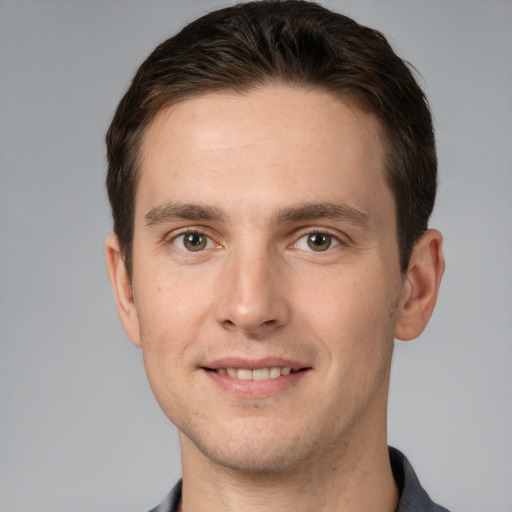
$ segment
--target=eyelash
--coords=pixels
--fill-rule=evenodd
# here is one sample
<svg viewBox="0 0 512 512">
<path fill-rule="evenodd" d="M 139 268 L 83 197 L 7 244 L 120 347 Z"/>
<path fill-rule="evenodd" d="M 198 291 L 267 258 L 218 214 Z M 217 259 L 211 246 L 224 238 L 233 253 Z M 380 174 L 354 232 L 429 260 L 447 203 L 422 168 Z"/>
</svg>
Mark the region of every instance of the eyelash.
<svg viewBox="0 0 512 512">
<path fill-rule="evenodd" d="M 183 251 L 188 252 L 201 252 L 206 249 L 210 249 L 216 245 L 212 238 L 207 235 L 202 231 L 194 229 L 188 229 L 172 237 L 169 242 L 177 248 Z M 197 251 L 190 250 L 185 247 L 185 236 L 193 236 L 195 235 L 206 238 L 206 245 Z M 181 247 L 178 245 L 180 243 Z"/>
<path fill-rule="evenodd" d="M 327 231 L 317 230 L 311 230 L 304 234 L 294 243 L 292 247 L 300 250 L 304 250 L 310 252 L 326 252 L 342 245 L 341 240 L 336 236 L 332 234 Z M 309 237 L 314 237 L 312 236 L 319 235 L 323 237 L 328 239 L 329 243 L 328 247 L 322 250 L 315 251 L 309 242 Z M 300 247 L 301 241 L 303 241 L 309 247 Z"/>
<path fill-rule="evenodd" d="M 327 231 L 317 229 L 319 230 L 310 230 L 301 234 L 301 236 L 289 247 L 309 252 L 314 252 L 321 253 L 330 251 L 344 244 L 339 237 L 334 235 Z M 205 232 L 197 229 L 187 229 L 169 239 L 168 242 L 178 249 L 185 252 L 191 253 L 198 252 L 202 252 L 207 249 L 211 249 L 215 247 L 220 247 Z M 190 249 L 185 246 L 185 236 L 193 236 L 195 235 L 206 238 L 204 247 L 199 246 L 197 251 Z M 308 238 L 315 235 L 320 235 L 329 239 L 329 245 L 325 249 L 321 249 L 317 251 L 310 245 Z M 309 247 L 304 247 L 305 243 Z"/>
</svg>

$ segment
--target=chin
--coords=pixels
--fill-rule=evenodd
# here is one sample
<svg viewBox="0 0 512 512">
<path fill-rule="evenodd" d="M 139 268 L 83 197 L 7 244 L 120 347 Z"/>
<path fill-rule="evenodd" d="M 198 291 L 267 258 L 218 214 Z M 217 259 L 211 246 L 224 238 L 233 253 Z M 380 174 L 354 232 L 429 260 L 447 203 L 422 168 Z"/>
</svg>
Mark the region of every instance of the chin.
<svg viewBox="0 0 512 512">
<path fill-rule="evenodd" d="M 225 436 L 219 435 L 205 437 L 194 435 L 194 431 L 185 435 L 188 439 L 201 454 L 216 465 L 241 473 L 256 474 L 282 473 L 294 470 L 308 460 L 318 451 L 319 441 L 306 435 L 302 432 L 294 434 L 285 428 L 275 429 L 262 427 L 235 433 L 227 431 Z"/>
<path fill-rule="evenodd" d="M 256 474 L 283 473 L 294 469 L 301 462 L 302 458 L 299 454 L 302 450 L 297 451 L 290 449 L 285 449 L 282 445 L 277 449 L 268 446 L 264 449 L 244 446 L 239 449 L 232 450 L 218 449 L 210 450 L 200 447 L 202 452 L 208 459 L 221 466 L 239 473 Z"/>
</svg>

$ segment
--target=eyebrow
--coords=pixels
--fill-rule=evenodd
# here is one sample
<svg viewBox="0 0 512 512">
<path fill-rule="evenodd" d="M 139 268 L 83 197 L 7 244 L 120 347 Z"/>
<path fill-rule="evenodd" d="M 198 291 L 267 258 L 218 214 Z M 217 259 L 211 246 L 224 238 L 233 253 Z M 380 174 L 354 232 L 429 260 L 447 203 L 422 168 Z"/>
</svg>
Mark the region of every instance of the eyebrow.
<svg viewBox="0 0 512 512">
<path fill-rule="evenodd" d="M 345 204 L 337 203 L 314 203 L 281 209 L 277 212 L 276 217 L 277 222 L 312 220 L 317 219 L 328 219 L 345 221 L 360 227 L 368 227 L 370 223 L 370 219 L 368 214 L 354 208 Z"/>
<path fill-rule="evenodd" d="M 200 221 L 223 220 L 224 216 L 220 209 L 215 207 L 191 203 L 182 204 L 178 203 L 169 203 L 154 208 L 145 215 L 146 227 L 149 227 L 180 219 L 183 220 Z"/>
<path fill-rule="evenodd" d="M 345 221 L 360 227 L 368 227 L 370 220 L 368 214 L 347 205 L 339 203 L 313 203 L 279 209 L 273 216 L 276 223 L 323 219 L 328 219 Z M 225 216 L 219 208 L 195 203 L 176 203 L 170 202 L 152 209 L 145 216 L 146 226 L 149 227 L 180 219 L 195 221 L 225 221 Z"/>
</svg>

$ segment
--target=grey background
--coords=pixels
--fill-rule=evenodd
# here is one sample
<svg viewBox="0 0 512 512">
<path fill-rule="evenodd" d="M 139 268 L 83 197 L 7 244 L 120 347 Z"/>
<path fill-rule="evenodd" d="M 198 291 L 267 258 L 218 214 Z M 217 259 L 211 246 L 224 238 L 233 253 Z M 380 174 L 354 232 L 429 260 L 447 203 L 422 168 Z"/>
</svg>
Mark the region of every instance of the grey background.
<svg viewBox="0 0 512 512">
<path fill-rule="evenodd" d="M 159 502 L 180 474 L 177 435 L 157 406 L 147 385 L 139 351 L 129 344 L 119 324 L 104 262 L 103 241 L 111 226 L 103 184 L 105 168 L 103 137 L 113 111 L 137 66 L 156 44 L 202 12 L 223 4 L 219 1 L 136 1 L 0 0 L 0 337 L 0 511 L 144 511 Z M 396 50 L 419 69 L 436 118 L 441 176 L 439 199 L 432 224 L 445 232 L 447 268 L 436 312 L 427 330 L 419 340 L 397 345 L 391 386 L 389 440 L 408 454 L 430 495 L 455 511 L 512 512 L 512 29 L 512 1 L 354 1 L 332 0 L 324 3 L 386 33 Z"/>
</svg>

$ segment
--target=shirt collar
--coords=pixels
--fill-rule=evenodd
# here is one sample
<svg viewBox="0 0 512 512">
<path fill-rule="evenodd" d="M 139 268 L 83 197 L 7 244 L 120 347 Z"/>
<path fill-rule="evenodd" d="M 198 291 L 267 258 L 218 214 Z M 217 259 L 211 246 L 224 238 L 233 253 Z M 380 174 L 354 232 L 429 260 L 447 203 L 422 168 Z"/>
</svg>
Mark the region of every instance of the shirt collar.
<svg viewBox="0 0 512 512">
<path fill-rule="evenodd" d="M 400 500 L 396 512 L 449 512 L 448 510 L 436 504 L 431 500 L 426 492 L 421 485 L 411 465 L 403 453 L 393 447 L 389 447 L 389 453 L 392 471 L 400 493 Z M 160 505 L 149 512 L 176 512 L 180 503 L 182 490 L 182 479 L 178 482 Z"/>
</svg>

